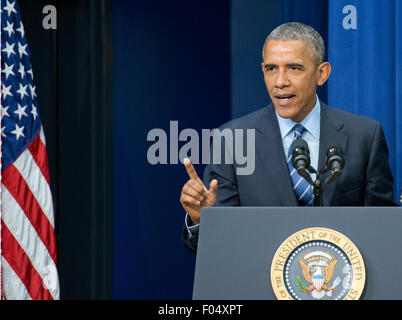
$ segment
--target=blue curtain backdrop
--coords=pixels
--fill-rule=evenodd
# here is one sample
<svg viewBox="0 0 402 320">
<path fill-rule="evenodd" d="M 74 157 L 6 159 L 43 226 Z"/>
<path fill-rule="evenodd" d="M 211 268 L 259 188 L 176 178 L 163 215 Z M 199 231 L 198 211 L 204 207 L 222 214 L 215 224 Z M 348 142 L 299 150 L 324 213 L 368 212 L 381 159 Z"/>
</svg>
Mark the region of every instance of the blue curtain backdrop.
<svg viewBox="0 0 402 320">
<path fill-rule="evenodd" d="M 402 193 L 402 100 L 402 66 L 400 61 L 402 52 L 402 4 L 400 0 L 362 0 L 358 1 L 344 0 L 330 0 L 329 4 L 328 21 L 328 58 L 333 67 L 333 72 L 328 84 L 328 103 L 333 106 L 347 111 L 368 116 L 382 122 L 389 148 L 391 166 L 395 180 L 395 198 L 398 202 Z"/>
</svg>

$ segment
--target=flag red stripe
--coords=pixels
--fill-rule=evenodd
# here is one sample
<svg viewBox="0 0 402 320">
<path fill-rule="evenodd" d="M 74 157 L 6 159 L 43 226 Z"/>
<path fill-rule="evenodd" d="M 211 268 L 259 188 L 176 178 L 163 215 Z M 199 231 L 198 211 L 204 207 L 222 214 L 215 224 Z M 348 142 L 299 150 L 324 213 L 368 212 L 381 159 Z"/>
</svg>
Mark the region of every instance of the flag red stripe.
<svg viewBox="0 0 402 320">
<path fill-rule="evenodd" d="M 42 240 L 55 264 L 57 265 L 57 259 L 55 235 L 51 224 L 38 203 L 22 176 L 13 164 L 12 164 L 3 172 L 2 181 L 4 185 L 20 206 L 36 231 L 40 239 Z"/>
<path fill-rule="evenodd" d="M 25 286 L 30 296 L 35 300 L 53 300 L 53 298 L 49 291 L 44 287 L 42 279 L 31 263 L 31 261 L 2 220 L 1 226 L 2 250 L 2 254 L 11 267 L 21 280 Z"/>
<path fill-rule="evenodd" d="M 29 146 L 28 148 L 42 173 L 50 186 L 50 178 L 49 171 L 47 154 L 45 146 L 40 138 L 40 134 L 39 133 Z"/>
</svg>

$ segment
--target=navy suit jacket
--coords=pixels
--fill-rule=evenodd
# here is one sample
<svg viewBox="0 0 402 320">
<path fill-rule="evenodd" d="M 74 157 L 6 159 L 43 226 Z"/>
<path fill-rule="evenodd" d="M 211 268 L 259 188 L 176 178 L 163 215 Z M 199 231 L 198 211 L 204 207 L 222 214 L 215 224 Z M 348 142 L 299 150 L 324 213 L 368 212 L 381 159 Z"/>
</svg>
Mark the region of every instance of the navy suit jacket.
<svg viewBox="0 0 402 320">
<path fill-rule="evenodd" d="M 345 158 L 345 164 L 341 177 L 325 186 L 322 195 L 322 206 L 396 206 L 393 197 L 393 179 L 388 160 L 388 150 L 381 123 L 366 117 L 345 112 L 328 106 L 321 102 L 321 115 L 318 170 L 325 168 L 326 153 L 330 143 L 337 142 L 342 148 Z M 240 118 L 232 120 L 220 127 L 220 131 L 226 128 L 233 129 L 255 129 L 255 172 L 250 175 L 236 175 L 236 164 L 209 164 L 206 168 L 204 174 L 204 182 L 207 187 L 212 179 L 218 179 L 218 192 L 216 206 L 298 206 L 285 157 L 280 131 L 273 103 L 264 108 Z M 187 230 L 184 227 L 183 242 L 186 247 L 195 252 L 197 246 L 198 234 L 193 235 L 189 241 Z M 328 174 L 321 176 L 320 180 L 323 184 Z"/>
</svg>

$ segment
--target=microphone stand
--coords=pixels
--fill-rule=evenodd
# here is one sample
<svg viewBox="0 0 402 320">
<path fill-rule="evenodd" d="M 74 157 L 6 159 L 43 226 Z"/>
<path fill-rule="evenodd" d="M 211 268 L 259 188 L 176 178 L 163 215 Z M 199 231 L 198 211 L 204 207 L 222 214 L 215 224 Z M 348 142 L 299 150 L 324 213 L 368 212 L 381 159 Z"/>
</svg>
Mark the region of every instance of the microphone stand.
<svg viewBox="0 0 402 320">
<path fill-rule="evenodd" d="M 320 174 L 321 174 L 325 173 L 320 171 L 315 170 L 312 166 L 309 166 L 306 170 L 307 172 L 307 170 L 311 173 L 316 175 L 316 179 L 314 182 L 311 178 L 310 175 L 306 174 L 308 177 L 307 181 L 313 186 L 313 191 L 314 199 L 313 206 L 322 206 L 322 198 L 321 193 L 322 195 L 322 190 L 320 180 Z M 326 172 L 327 171 L 329 169 L 325 168 Z"/>
<path fill-rule="evenodd" d="M 306 174 L 302 176 L 313 186 L 313 191 L 314 199 L 313 206 L 318 207 L 322 206 L 322 192 L 325 186 L 329 183 L 336 179 L 338 177 L 331 174 L 325 181 L 321 186 L 320 176 L 327 173 L 330 169 L 327 165 L 323 170 L 319 171 L 315 170 L 312 166 L 310 166 L 305 170 Z M 316 179 L 314 182 L 311 178 L 309 174 L 307 174 L 307 170 L 311 173 L 316 175 Z"/>
<path fill-rule="evenodd" d="M 309 184 L 313 186 L 314 203 L 312 204 L 315 206 L 322 206 L 322 198 L 321 196 L 322 190 L 320 182 L 320 174 L 325 173 L 315 170 L 312 166 L 308 166 L 310 167 L 304 169 L 300 169 L 297 171 L 299 175 L 303 177 Z M 314 182 L 311 177 L 308 173 L 307 171 L 308 171 L 312 174 L 316 174 L 316 179 Z M 326 169 L 325 167 L 326 172 L 328 171 L 327 167 Z"/>
</svg>

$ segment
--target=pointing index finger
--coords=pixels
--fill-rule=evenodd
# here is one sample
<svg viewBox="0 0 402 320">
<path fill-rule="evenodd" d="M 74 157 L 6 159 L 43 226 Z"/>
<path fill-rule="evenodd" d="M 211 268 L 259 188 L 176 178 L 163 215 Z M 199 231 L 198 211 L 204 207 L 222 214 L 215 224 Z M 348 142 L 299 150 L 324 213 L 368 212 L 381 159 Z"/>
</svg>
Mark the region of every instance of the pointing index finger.
<svg viewBox="0 0 402 320">
<path fill-rule="evenodd" d="M 184 164 L 187 172 L 190 178 L 195 180 L 199 181 L 199 178 L 194 167 L 191 162 L 190 159 L 186 158 L 183 161 Z"/>
<path fill-rule="evenodd" d="M 184 158 L 183 161 L 184 164 L 187 172 L 190 178 L 191 179 L 195 181 L 203 188 L 204 192 L 208 191 L 203 182 L 198 176 L 196 171 L 189 158 Z"/>
</svg>

